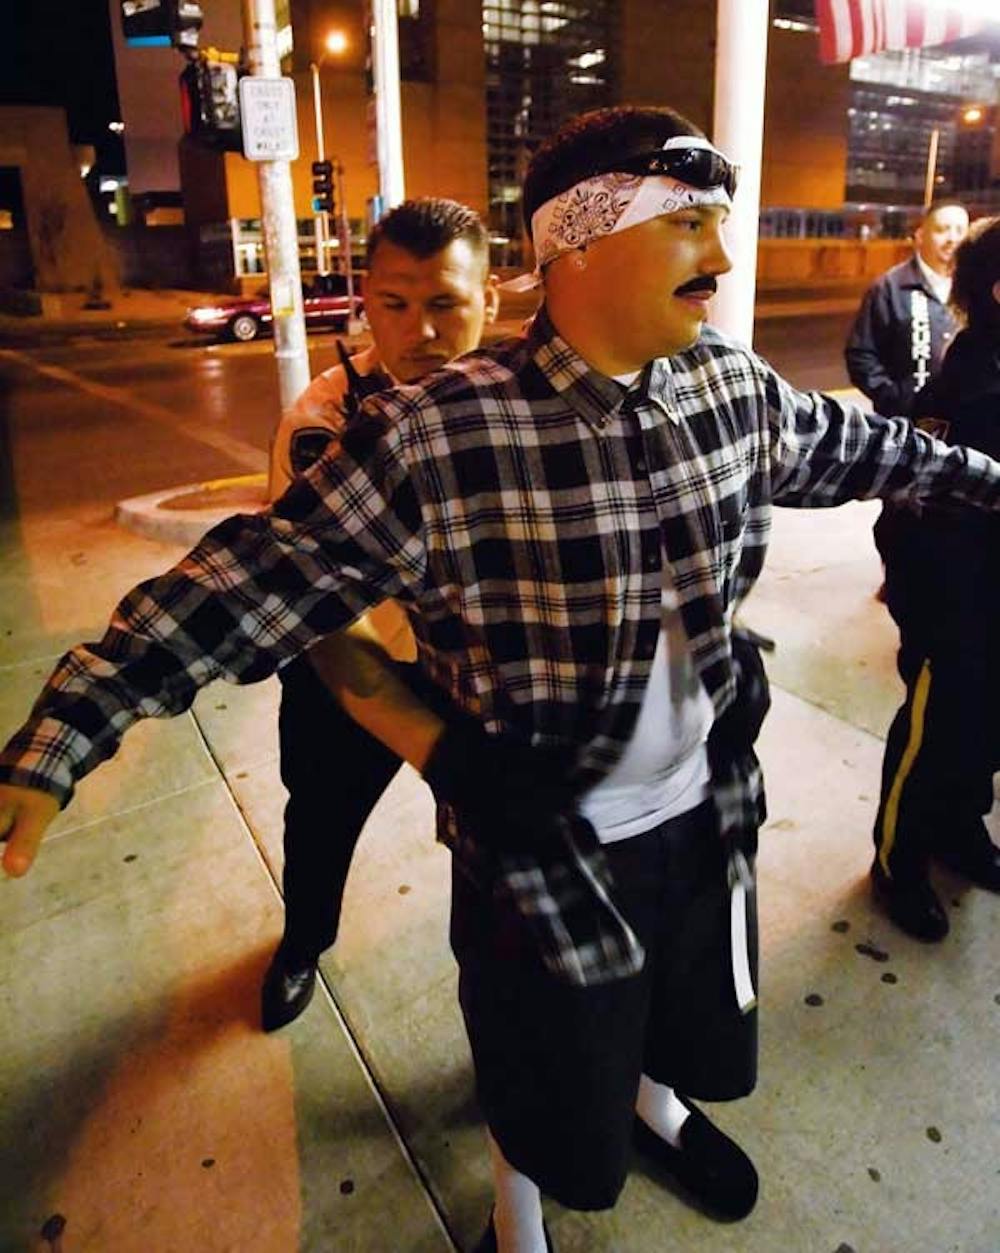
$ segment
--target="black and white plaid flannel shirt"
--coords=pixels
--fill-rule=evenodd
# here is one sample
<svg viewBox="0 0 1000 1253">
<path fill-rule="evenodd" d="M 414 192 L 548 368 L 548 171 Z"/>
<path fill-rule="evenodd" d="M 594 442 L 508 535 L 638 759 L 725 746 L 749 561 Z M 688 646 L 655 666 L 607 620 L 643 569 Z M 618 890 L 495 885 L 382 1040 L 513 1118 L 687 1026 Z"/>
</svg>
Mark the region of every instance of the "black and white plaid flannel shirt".
<svg viewBox="0 0 1000 1253">
<path fill-rule="evenodd" d="M 494 732 L 518 735 L 539 746 L 573 746 L 581 789 L 610 771 L 633 732 L 660 631 L 662 567 L 668 561 L 693 659 L 718 716 L 732 703 L 735 687 L 730 640 L 733 613 L 762 569 L 772 505 L 832 506 L 852 498 L 952 496 L 995 509 L 1000 498 L 1000 466 L 981 454 L 937 443 L 902 419 L 878 419 L 824 395 L 798 393 L 752 352 L 707 328 L 691 349 L 650 363 L 629 389 L 593 370 L 557 335 L 543 310 L 527 336 L 466 357 L 426 381 L 372 399 L 344 438 L 341 455 L 321 458 L 268 512 L 225 520 L 172 570 L 137 587 L 121 602 L 101 643 L 77 648 L 63 658 L 26 724 L 0 757 L 0 780 L 44 788 L 66 801 L 74 782 L 115 751 L 125 729 L 139 717 L 175 714 L 188 707 L 198 688 L 219 676 L 238 683 L 260 680 L 319 636 L 342 627 L 381 599 L 391 596 L 410 611 L 422 666 L 456 704 Z M 594 982 L 633 972 L 643 958 L 610 900 L 602 903 L 600 850 L 582 846 L 566 823 L 566 859 L 511 858 L 499 868 L 526 917 L 535 922 L 549 966 L 574 982 Z M 712 787 L 723 837 L 739 845 L 753 832 L 761 811 L 762 783 L 750 752 L 714 772 Z M 483 853 L 445 812 L 441 835 L 471 864 Z"/>
</svg>

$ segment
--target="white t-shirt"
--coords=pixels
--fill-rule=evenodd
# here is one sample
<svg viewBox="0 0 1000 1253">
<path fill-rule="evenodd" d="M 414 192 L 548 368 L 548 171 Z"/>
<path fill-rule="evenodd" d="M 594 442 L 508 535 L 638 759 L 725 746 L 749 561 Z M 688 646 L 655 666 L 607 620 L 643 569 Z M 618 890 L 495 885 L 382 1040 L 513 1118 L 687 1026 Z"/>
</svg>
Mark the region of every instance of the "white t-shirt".
<svg viewBox="0 0 1000 1253">
<path fill-rule="evenodd" d="M 925 280 L 934 294 L 941 304 L 947 305 L 950 299 L 952 284 L 952 276 L 940 274 L 929 266 L 918 253 L 914 253 L 918 266 Z"/>
<path fill-rule="evenodd" d="M 642 833 L 699 805 L 707 796 L 710 777 L 706 743 L 714 717 L 713 705 L 694 667 L 669 568 L 665 562 L 661 627 L 648 683 L 634 732 L 614 770 L 581 797 L 580 812 L 591 822 L 601 843 L 609 843 Z"/>
</svg>

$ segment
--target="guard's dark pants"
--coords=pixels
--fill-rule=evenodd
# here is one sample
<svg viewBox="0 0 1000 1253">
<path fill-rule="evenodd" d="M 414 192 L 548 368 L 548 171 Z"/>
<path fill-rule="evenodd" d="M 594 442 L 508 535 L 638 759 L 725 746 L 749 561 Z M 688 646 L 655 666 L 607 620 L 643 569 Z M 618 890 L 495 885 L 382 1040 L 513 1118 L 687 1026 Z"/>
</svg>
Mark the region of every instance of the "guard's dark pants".
<svg viewBox="0 0 1000 1253">
<path fill-rule="evenodd" d="M 363 825 L 400 766 L 400 759 L 351 719 L 329 693 L 305 657 L 299 657 L 281 671 L 282 693 L 279 723 L 281 778 L 290 796 L 285 809 L 283 890 L 285 901 L 284 948 L 291 964 L 312 962 L 335 941 L 350 862 Z"/>
<path fill-rule="evenodd" d="M 992 776 L 1000 764 L 1000 626 L 988 550 L 980 544 L 974 526 L 924 524 L 892 546 L 887 563 L 888 606 L 900 628 L 899 670 L 906 687 L 906 698 L 890 726 L 885 752 L 880 803 L 874 831 L 876 853 L 884 869 L 895 879 L 924 875 L 928 856 L 944 847 L 979 842 L 983 837 L 982 818 L 993 806 Z"/>
</svg>

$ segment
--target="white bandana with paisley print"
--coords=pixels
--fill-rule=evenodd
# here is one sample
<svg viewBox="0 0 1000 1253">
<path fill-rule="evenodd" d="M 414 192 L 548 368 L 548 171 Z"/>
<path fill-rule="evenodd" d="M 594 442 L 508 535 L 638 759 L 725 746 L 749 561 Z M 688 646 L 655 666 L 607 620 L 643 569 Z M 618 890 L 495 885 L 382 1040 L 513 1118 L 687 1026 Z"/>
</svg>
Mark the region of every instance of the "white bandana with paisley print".
<svg viewBox="0 0 1000 1253">
<path fill-rule="evenodd" d="M 694 207 L 709 206 L 731 207 L 731 198 L 723 185 L 701 190 L 671 177 L 659 175 L 648 176 L 616 172 L 607 172 L 582 181 L 542 204 L 532 216 L 531 228 L 536 261 L 536 271 L 503 284 L 506 289 L 525 289 L 540 284 L 542 269 L 560 254 L 583 248 L 602 236 L 628 229 L 650 219 Z M 664 151 L 675 148 L 702 148 L 718 152 L 709 141 L 695 135 L 671 138 L 663 146 Z"/>
</svg>

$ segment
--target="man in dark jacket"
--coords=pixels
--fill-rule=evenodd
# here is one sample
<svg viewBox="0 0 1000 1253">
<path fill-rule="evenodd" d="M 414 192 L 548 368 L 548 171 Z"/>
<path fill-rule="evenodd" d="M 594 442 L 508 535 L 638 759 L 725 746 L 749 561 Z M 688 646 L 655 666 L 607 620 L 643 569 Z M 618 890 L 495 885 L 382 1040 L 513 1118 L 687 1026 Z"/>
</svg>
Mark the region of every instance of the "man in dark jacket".
<svg viewBox="0 0 1000 1253">
<path fill-rule="evenodd" d="M 867 291 L 844 349 L 850 381 L 870 399 L 877 414 L 911 416 L 914 396 L 938 370 L 957 326 L 948 306 L 954 252 L 970 225 L 967 210 L 956 202 L 942 202 L 927 209 L 914 233 L 914 255 L 883 274 Z M 883 561 L 894 540 L 897 516 L 891 505 L 884 505 L 874 529 L 875 544 Z M 876 594 L 879 600 L 886 599 L 884 582 Z"/>
<path fill-rule="evenodd" d="M 844 350 L 850 381 L 870 399 L 876 412 L 885 416 L 910 415 L 914 396 L 936 373 L 957 326 L 948 308 L 954 252 L 968 230 L 969 220 L 967 210 L 955 202 L 943 202 L 928 208 L 914 234 L 914 256 L 883 274 L 867 291 Z"/>
<path fill-rule="evenodd" d="M 901 929 L 925 941 L 941 940 L 948 931 L 948 918 L 928 879 L 927 862 L 933 856 L 984 888 L 1000 892 L 1000 850 L 992 843 L 982 818 L 993 806 L 993 775 L 1000 767 L 1000 528 L 996 518 L 927 505 L 917 514 L 902 509 L 887 556 L 887 600 L 901 633 L 899 669 L 908 691 L 889 731 L 883 768 L 882 794 L 875 829 L 876 856 L 872 874 L 876 897 Z M 1000 454 L 1000 217 L 980 222 L 957 251 L 952 302 L 969 320 L 945 358 L 941 372 L 916 396 L 913 421 L 947 443 L 973 446 L 993 456 Z"/>
</svg>

